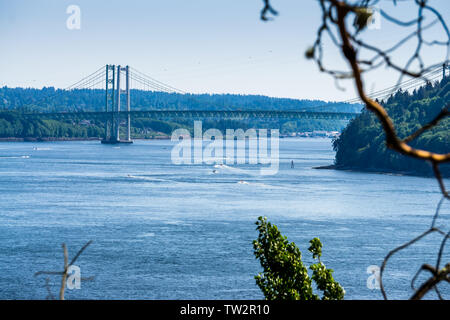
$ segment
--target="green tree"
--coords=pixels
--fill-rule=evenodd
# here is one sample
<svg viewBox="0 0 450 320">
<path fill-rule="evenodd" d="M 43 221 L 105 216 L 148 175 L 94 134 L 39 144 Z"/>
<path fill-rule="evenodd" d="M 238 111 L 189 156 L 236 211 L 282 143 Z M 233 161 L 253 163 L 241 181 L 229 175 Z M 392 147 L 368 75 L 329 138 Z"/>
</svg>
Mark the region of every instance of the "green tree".
<svg viewBox="0 0 450 320">
<path fill-rule="evenodd" d="M 309 250 L 317 262 L 309 267 L 313 275 L 309 277 L 308 270 L 302 261 L 302 256 L 301 252 L 295 243 L 288 241 L 286 236 L 282 235 L 277 226 L 268 222 L 266 217 L 259 217 L 256 223 L 259 234 L 258 239 L 253 241 L 254 255 L 259 259 L 264 271 L 255 276 L 256 282 L 267 300 L 319 300 L 321 297 L 313 292 L 312 280 L 316 283 L 317 289 L 323 292 L 322 300 L 340 300 L 344 298 L 345 291 L 341 285 L 335 281 L 332 275 L 333 269 L 327 269 L 320 259 L 322 252 L 322 244 L 319 238 L 315 238 L 311 240 Z"/>
<path fill-rule="evenodd" d="M 429 163 L 422 161 L 397 153 L 386 147 L 385 134 L 382 127 L 377 121 L 375 115 L 365 109 L 360 115 L 353 119 L 343 131 L 339 138 L 334 141 L 333 147 L 336 152 L 335 164 L 337 168 L 347 169 L 372 170 L 391 172 L 400 172 L 421 175 L 433 175 L 433 170 Z M 446 77 L 441 80 L 421 87 L 411 94 L 400 91 L 379 103 L 392 115 L 392 119 L 396 126 L 398 136 L 405 138 L 418 131 L 421 127 L 430 122 L 440 113 L 442 105 L 450 103 L 445 98 L 450 92 L 450 77 Z M 446 153 L 450 148 L 450 118 L 446 118 L 412 141 L 410 146 L 439 153 Z M 450 166 L 447 162 L 440 166 L 440 170 L 443 177 L 450 177 Z"/>
</svg>

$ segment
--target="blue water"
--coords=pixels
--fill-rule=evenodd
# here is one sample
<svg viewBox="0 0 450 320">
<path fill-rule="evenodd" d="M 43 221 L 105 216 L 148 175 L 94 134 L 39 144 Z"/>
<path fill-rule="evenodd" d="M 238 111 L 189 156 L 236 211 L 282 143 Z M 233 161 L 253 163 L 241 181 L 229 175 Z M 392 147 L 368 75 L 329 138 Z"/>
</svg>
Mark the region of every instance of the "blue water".
<svg viewBox="0 0 450 320">
<path fill-rule="evenodd" d="M 429 178 L 312 169 L 312 167 L 332 163 L 334 155 L 329 139 L 280 139 L 280 172 L 273 176 L 260 176 L 257 171 L 242 171 L 238 165 L 215 169 L 213 165 L 173 165 L 170 160 L 171 141 L 136 141 L 133 145 L 116 147 L 93 142 L 0 143 L 0 299 L 44 299 L 47 294 L 44 277 L 32 275 L 39 270 L 61 271 L 63 263 L 61 244 L 66 242 L 71 258 L 88 239 L 94 242 L 77 261 L 83 277 L 96 276 L 93 281 L 83 282 L 80 290 L 67 290 L 66 299 L 263 299 L 253 277 L 262 269 L 253 255 L 252 242 L 257 236 L 254 223 L 258 216 L 264 215 L 280 227 L 281 231 L 302 250 L 305 263 L 309 264 L 312 258 L 307 250 L 310 238 L 319 237 L 323 243 L 323 262 L 335 271 L 334 276 L 346 289 L 346 299 L 381 299 L 381 291 L 367 288 L 367 268 L 371 265 L 379 265 L 388 251 L 422 232 L 430 225 L 440 194 L 436 181 Z M 395 256 L 388 265 L 385 284 L 390 298 L 405 299 L 411 296 L 410 280 L 423 262 L 434 264 L 441 238 L 432 236 Z M 444 203 L 437 225 L 448 229 L 450 220 L 450 206 Z M 61 278 L 50 276 L 50 288 L 56 296 Z M 441 284 L 442 294 L 450 295 L 449 284 Z M 450 253 L 447 249 L 443 262 L 448 262 Z M 293 158 L 296 167 L 292 170 L 289 163 Z"/>
</svg>

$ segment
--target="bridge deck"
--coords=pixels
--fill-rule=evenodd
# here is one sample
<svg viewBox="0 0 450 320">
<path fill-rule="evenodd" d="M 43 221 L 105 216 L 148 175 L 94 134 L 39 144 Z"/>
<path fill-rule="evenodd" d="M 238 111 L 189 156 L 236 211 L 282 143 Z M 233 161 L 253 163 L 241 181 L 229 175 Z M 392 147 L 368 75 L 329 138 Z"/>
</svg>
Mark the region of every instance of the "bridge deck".
<svg viewBox="0 0 450 320">
<path fill-rule="evenodd" d="M 356 117 L 359 113 L 324 112 L 298 111 L 275 111 L 253 110 L 246 111 L 234 110 L 230 111 L 212 110 L 147 110 L 145 111 L 133 111 L 107 112 L 67 112 L 45 113 L 31 113 L 25 114 L 27 117 L 38 118 L 63 119 L 74 118 L 74 117 L 86 119 L 107 119 L 119 115 L 120 117 L 129 115 L 136 118 L 151 118 L 160 119 L 183 118 L 196 118 L 233 119 L 240 120 L 261 118 L 262 119 L 317 119 L 340 120 L 349 120 Z"/>
</svg>

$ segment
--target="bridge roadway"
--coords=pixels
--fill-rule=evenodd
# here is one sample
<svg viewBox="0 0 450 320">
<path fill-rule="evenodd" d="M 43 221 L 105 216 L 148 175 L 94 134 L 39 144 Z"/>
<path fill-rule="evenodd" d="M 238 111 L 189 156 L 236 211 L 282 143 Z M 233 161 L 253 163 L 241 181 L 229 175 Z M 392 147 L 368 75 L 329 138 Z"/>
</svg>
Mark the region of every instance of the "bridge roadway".
<svg viewBox="0 0 450 320">
<path fill-rule="evenodd" d="M 311 119 L 340 120 L 349 120 L 356 117 L 359 113 L 323 112 L 299 111 L 278 111 L 256 110 L 243 111 L 239 110 L 231 110 L 227 111 L 219 110 L 144 110 L 142 111 L 134 111 L 84 112 L 65 112 L 43 113 L 28 113 L 23 115 L 33 118 L 56 119 L 69 119 L 73 118 L 84 119 L 97 119 L 101 120 L 110 119 L 117 116 L 118 112 L 120 117 L 126 117 L 129 113 L 132 118 L 151 118 L 160 120 L 163 119 L 185 118 L 200 119 L 233 119 L 237 120 L 256 119 L 284 119 L 288 120 Z"/>
</svg>

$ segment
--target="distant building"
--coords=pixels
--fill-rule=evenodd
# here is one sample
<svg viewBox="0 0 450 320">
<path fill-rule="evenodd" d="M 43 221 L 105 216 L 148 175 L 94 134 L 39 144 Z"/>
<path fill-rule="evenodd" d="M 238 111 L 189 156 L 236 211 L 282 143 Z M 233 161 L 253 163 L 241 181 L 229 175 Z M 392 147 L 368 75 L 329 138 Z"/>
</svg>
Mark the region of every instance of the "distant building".
<svg viewBox="0 0 450 320">
<path fill-rule="evenodd" d="M 327 137 L 327 131 L 315 130 L 313 132 L 313 136 L 318 137 Z"/>
<path fill-rule="evenodd" d="M 316 131 L 308 132 L 297 132 L 296 135 L 298 137 L 325 137 L 334 138 L 339 136 L 340 135 L 339 131 L 332 131 L 314 130 Z"/>
</svg>

